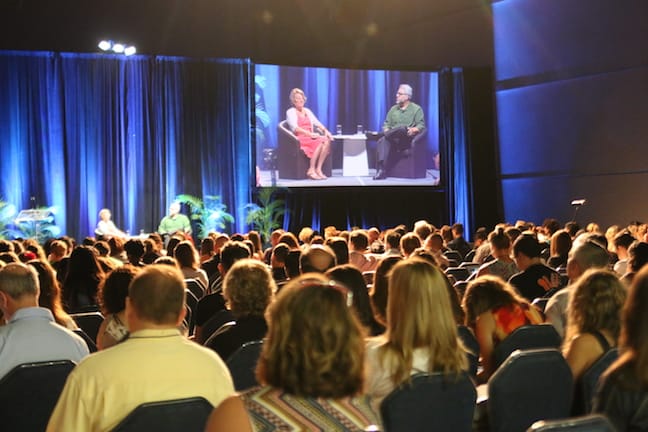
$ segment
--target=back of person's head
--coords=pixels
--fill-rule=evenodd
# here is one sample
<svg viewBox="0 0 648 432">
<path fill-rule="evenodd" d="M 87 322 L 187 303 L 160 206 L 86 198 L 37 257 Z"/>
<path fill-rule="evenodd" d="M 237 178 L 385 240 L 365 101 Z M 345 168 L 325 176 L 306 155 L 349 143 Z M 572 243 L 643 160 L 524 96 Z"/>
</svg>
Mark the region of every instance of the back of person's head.
<svg viewBox="0 0 648 432">
<path fill-rule="evenodd" d="M 0 253 L 9 252 L 15 252 L 14 250 L 14 246 L 12 242 L 4 239 L 0 239 Z"/>
<path fill-rule="evenodd" d="M 628 250 L 628 266 L 631 271 L 636 272 L 643 268 L 648 261 L 648 243 L 637 241 L 632 244 Z"/>
<path fill-rule="evenodd" d="M 622 325 L 621 334 L 619 342 L 620 349 L 634 360 L 634 374 L 637 380 L 635 387 L 645 388 L 648 384 L 648 313 L 645 312 L 648 310 L 648 267 L 644 267 L 638 273 L 633 280 L 629 290 L 627 299 L 622 312 Z M 620 361 L 624 360 L 622 356 Z"/>
<path fill-rule="evenodd" d="M 291 279 L 296 277 L 300 275 L 300 264 L 301 250 L 290 250 L 286 258 L 286 265 L 285 270 L 287 277 Z"/>
<path fill-rule="evenodd" d="M 414 257 L 396 264 L 392 270 L 389 279 L 389 295 L 387 307 L 387 348 L 385 355 L 391 359 L 386 364 L 394 364 L 391 379 L 396 385 L 408 378 L 411 372 L 415 348 L 428 347 L 429 362 L 428 371 L 441 371 L 445 373 L 458 372 L 464 369 L 466 361 L 465 354 L 458 343 L 456 323 L 444 276 L 439 268 L 420 258 Z"/>
<path fill-rule="evenodd" d="M 87 246 L 94 246 L 95 242 L 96 244 L 96 239 L 93 237 L 85 237 L 82 241 L 82 245 Z"/>
<path fill-rule="evenodd" d="M 403 259 L 399 256 L 390 256 L 382 259 L 377 266 L 374 275 L 373 283 L 370 292 L 370 300 L 375 319 L 383 325 L 386 323 L 387 319 L 388 287 L 390 272 L 395 265 Z"/>
<path fill-rule="evenodd" d="M 522 235 L 522 231 L 518 228 L 513 226 L 510 226 L 505 228 L 505 232 L 510 239 L 511 239 L 511 243 L 514 244 L 518 237 Z"/>
<path fill-rule="evenodd" d="M 124 249 L 129 258 L 131 258 L 131 261 L 140 259 L 144 253 L 144 246 L 142 240 L 138 239 L 129 239 L 124 245 Z"/>
<path fill-rule="evenodd" d="M 312 228 L 310 227 L 303 227 L 300 231 L 298 237 L 300 241 L 304 244 L 310 244 L 310 242 L 314 232 Z"/>
<path fill-rule="evenodd" d="M 452 228 L 448 225 L 444 225 L 440 228 L 439 233 L 441 234 L 442 238 L 444 241 L 444 243 L 447 243 L 453 240 Z"/>
<path fill-rule="evenodd" d="M 124 242 L 121 238 L 117 237 L 112 237 L 108 239 L 108 243 L 110 247 L 110 255 L 113 256 L 119 256 L 124 250 Z"/>
<path fill-rule="evenodd" d="M 153 264 L 157 264 L 166 265 L 174 267 L 178 266 L 177 260 L 173 257 L 167 256 L 160 256 L 153 261 Z"/>
<path fill-rule="evenodd" d="M 192 268 L 194 269 L 198 267 L 198 260 L 197 253 L 192 243 L 186 240 L 177 244 L 175 250 L 174 257 L 178 263 L 181 268 Z"/>
<path fill-rule="evenodd" d="M 293 233 L 289 232 L 284 232 L 280 237 L 278 241 L 280 243 L 284 243 L 288 245 L 291 249 L 298 249 L 299 247 L 299 243 L 297 238 Z"/>
<path fill-rule="evenodd" d="M 335 255 L 329 247 L 321 245 L 313 245 L 301 253 L 300 260 L 300 270 L 302 274 L 314 272 L 319 273 L 323 273 L 336 265 Z"/>
<path fill-rule="evenodd" d="M 110 248 L 109 244 L 105 241 L 101 240 L 103 241 L 97 241 L 94 245 L 95 251 L 96 249 L 100 257 L 106 257 L 108 256 L 110 252 Z"/>
<path fill-rule="evenodd" d="M 257 260 L 251 259 L 243 259 L 235 262 L 225 276 L 223 283 L 223 295 L 233 315 L 237 318 L 247 316 L 263 316 L 266 309 L 272 299 L 273 294 L 276 290 L 276 285 L 272 276 L 265 264 Z"/>
<path fill-rule="evenodd" d="M 15 300 L 25 297 L 33 297 L 35 300 L 39 295 L 39 281 L 37 272 L 34 268 L 22 263 L 9 263 L 0 269 L 0 291 Z"/>
<path fill-rule="evenodd" d="M 163 248 L 163 241 L 161 235 L 157 233 L 151 233 L 148 235 L 148 239 L 150 239 L 155 243 L 156 249 L 155 251 L 158 252 Z"/>
<path fill-rule="evenodd" d="M 613 242 L 615 248 L 623 247 L 627 250 L 630 246 L 636 239 L 631 235 L 629 231 L 625 230 L 620 232 L 614 237 Z"/>
<path fill-rule="evenodd" d="M 561 229 L 561 227 L 560 223 L 557 219 L 553 218 L 548 218 L 543 221 L 542 227 L 545 229 L 546 235 L 547 235 L 551 237 L 556 232 Z"/>
<path fill-rule="evenodd" d="M 443 238 L 440 233 L 436 232 L 438 233 L 433 233 L 426 239 L 425 248 L 434 251 L 439 251 L 443 250 L 444 245 L 443 240 Z"/>
<path fill-rule="evenodd" d="M 488 311 L 502 307 L 526 303 L 524 299 L 518 295 L 514 289 L 500 278 L 493 276 L 482 276 L 469 283 L 463 298 L 462 305 L 466 315 L 466 325 L 474 327 L 478 316 Z"/>
<path fill-rule="evenodd" d="M 356 395 L 362 392 L 364 380 L 364 336 L 360 325 L 350 307 L 353 298 L 347 288 L 329 281 L 321 274 L 306 274 L 287 282 L 269 308 L 269 331 L 257 367 L 257 379 L 263 384 L 277 388 L 289 394 L 305 397 L 340 398 Z"/>
<path fill-rule="evenodd" d="M 168 240 L 166 248 L 167 254 L 169 256 L 174 257 L 175 253 L 175 249 L 177 245 L 183 241 L 184 241 L 184 238 L 179 236 L 180 235 L 174 235 Z"/>
<path fill-rule="evenodd" d="M 349 240 L 349 244 L 353 250 L 358 251 L 365 251 L 368 246 L 368 237 L 364 231 L 360 230 L 355 230 L 350 233 Z"/>
<path fill-rule="evenodd" d="M 125 302 L 129 292 L 129 286 L 131 282 L 138 273 L 138 268 L 130 265 L 126 265 L 115 269 L 108 273 L 106 277 L 99 286 L 98 293 L 98 298 L 102 311 L 106 314 L 117 314 L 125 309 Z"/>
<path fill-rule="evenodd" d="M 251 241 L 253 243 L 254 247 L 254 253 L 259 252 L 263 250 L 262 241 L 261 235 L 256 231 L 252 230 L 247 233 L 247 239 Z"/>
<path fill-rule="evenodd" d="M 404 255 L 408 256 L 414 252 L 417 248 L 421 247 L 421 241 L 419 237 L 414 233 L 408 233 L 401 237 L 400 242 L 400 249 Z"/>
<path fill-rule="evenodd" d="M 153 264 L 144 268 L 132 281 L 129 286 L 128 293 L 130 304 L 139 320 L 146 321 L 159 325 L 168 325 L 173 326 L 177 325 L 184 310 L 185 296 L 185 285 L 183 276 L 179 269 L 169 266 Z"/>
<path fill-rule="evenodd" d="M 56 256 L 57 257 L 62 257 L 66 255 L 67 253 L 67 244 L 64 242 L 60 240 L 54 240 L 50 245 L 50 252 L 51 254 Z"/>
<path fill-rule="evenodd" d="M 68 266 L 67 276 L 68 278 L 72 277 L 73 278 L 79 275 L 93 275 L 98 279 L 103 277 L 103 271 L 98 260 L 98 254 L 93 247 L 85 246 L 82 245 L 75 248 L 70 255 Z"/>
<path fill-rule="evenodd" d="M 272 249 L 271 262 L 276 266 L 285 266 L 287 257 L 291 249 L 284 243 L 279 243 Z"/>
<path fill-rule="evenodd" d="M 394 249 L 398 249 L 400 246 L 400 241 L 401 235 L 398 231 L 394 230 L 389 230 L 385 236 L 385 241 L 387 249 L 388 248 Z"/>
<path fill-rule="evenodd" d="M 252 256 L 249 249 L 243 242 L 237 241 L 229 241 L 221 248 L 220 255 L 221 260 L 220 262 L 223 268 L 224 272 L 228 271 L 237 260 L 248 258 Z"/>
<path fill-rule="evenodd" d="M 576 237 L 576 235 L 580 230 L 581 229 L 579 224 L 578 223 L 574 221 L 570 221 L 565 224 L 564 229 L 569 233 L 572 238 Z"/>
<path fill-rule="evenodd" d="M 463 224 L 459 223 L 454 223 L 451 228 L 454 235 L 457 236 L 463 236 L 464 232 L 464 228 Z"/>
<path fill-rule="evenodd" d="M 620 328 L 621 311 L 626 298 L 626 289 L 623 284 L 613 272 L 601 269 L 590 269 L 584 273 L 572 287 L 570 291 L 569 304 L 567 309 L 568 315 L 568 324 L 566 342 L 573 336 L 584 333 L 594 333 L 601 330 L 606 330 L 610 332 L 614 340 L 618 339 Z"/>
<path fill-rule="evenodd" d="M 354 266 L 350 264 L 336 266 L 325 273 L 326 276 L 340 283 L 350 289 L 353 294 L 353 308 L 356 313 L 358 318 L 363 325 L 370 326 L 373 322 L 373 314 L 371 308 L 366 284 L 362 273 Z"/>
<path fill-rule="evenodd" d="M 606 268 L 609 264 L 609 255 L 606 248 L 598 242 L 590 238 L 579 238 L 575 241 L 569 254 L 568 267 L 568 273 L 573 272 L 578 277 L 588 269 L 593 268 Z M 569 278 L 572 279 L 572 274 Z M 573 265 L 576 264 L 577 268 Z"/>
<path fill-rule="evenodd" d="M 494 231 L 489 234 L 488 238 L 492 248 L 499 250 L 507 250 L 511 247 L 511 242 L 510 238 L 506 234 L 502 227 L 496 227 Z"/>
<path fill-rule="evenodd" d="M 475 242 L 482 242 L 486 240 L 487 240 L 489 234 L 485 227 L 481 227 L 476 230 L 474 234 L 474 238 Z"/>
<path fill-rule="evenodd" d="M 334 253 L 336 257 L 336 264 L 340 265 L 349 263 L 349 251 L 348 244 L 342 237 L 334 236 L 326 239 L 325 243 Z"/>
<path fill-rule="evenodd" d="M 214 254 L 214 240 L 212 237 L 208 236 L 201 241 L 200 250 L 200 254 L 204 256 L 210 256 Z"/>
<path fill-rule="evenodd" d="M 572 239 L 570 235 L 564 229 L 560 229 L 555 231 L 551 237 L 550 250 L 552 256 L 566 256 L 569 252 L 572 246 Z"/>
<path fill-rule="evenodd" d="M 537 258 L 541 256 L 542 248 L 535 236 L 528 234 L 521 234 L 515 241 L 513 245 L 513 253 L 515 257 L 521 254 L 529 258 Z"/>
<path fill-rule="evenodd" d="M 432 232 L 432 226 L 428 222 L 423 220 L 424 221 L 419 221 L 415 223 L 414 227 L 414 231 L 418 236 L 421 239 L 426 239 Z"/>
<path fill-rule="evenodd" d="M 13 252 L 3 252 L 1 253 L 0 254 L 0 260 L 4 263 L 16 263 L 20 262 L 20 260 L 18 256 Z"/>
</svg>

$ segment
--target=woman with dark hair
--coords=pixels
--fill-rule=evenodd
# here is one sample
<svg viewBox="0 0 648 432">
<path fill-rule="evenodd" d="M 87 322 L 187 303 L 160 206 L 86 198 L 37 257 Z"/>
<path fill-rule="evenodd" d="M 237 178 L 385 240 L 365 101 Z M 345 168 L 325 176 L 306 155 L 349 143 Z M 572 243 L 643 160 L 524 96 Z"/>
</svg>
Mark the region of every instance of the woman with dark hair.
<svg viewBox="0 0 648 432">
<path fill-rule="evenodd" d="M 557 231 L 551 236 L 550 249 L 550 256 L 547 262 L 549 266 L 557 270 L 561 269 L 566 270 L 568 255 L 572 245 L 572 239 L 568 232 L 562 229 Z"/>
<path fill-rule="evenodd" d="M 368 392 L 378 402 L 413 374 L 421 372 L 440 372 L 450 376 L 459 374 L 467 368 L 467 358 L 462 345 L 459 341 L 456 321 L 453 313 L 445 279 L 442 270 L 417 256 L 397 263 L 390 272 L 389 281 L 389 295 L 387 307 L 387 328 L 385 334 L 369 340 L 367 346 Z"/>
<path fill-rule="evenodd" d="M 497 227 L 494 231 L 489 234 L 488 238 L 490 245 L 491 255 L 494 259 L 482 265 L 477 272 L 477 277 L 487 275 L 491 275 L 499 277 L 504 281 L 508 281 L 518 270 L 516 264 L 510 256 L 511 252 L 511 242 L 510 238 L 505 232 L 503 227 Z"/>
<path fill-rule="evenodd" d="M 174 256 L 178 264 L 178 266 L 186 279 L 196 279 L 202 284 L 205 291 L 209 285 L 209 283 L 206 272 L 199 268 L 199 260 L 197 252 L 191 242 L 187 241 L 182 241 L 175 247 Z"/>
<path fill-rule="evenodd" d="M 250 257 L 263 261 L 263 249 L 261 235 L 256 231 L 251 230 L 247 234 L 247 240 L 251 241 L 253 245 L 254 249 Z"/>
<path fill-rule="evenodd" d="M 388 279 L 389 273 L 394 266 L 404 258 L 397 256 L 388 256 L 381 260 L 376 268 L 374 275 L 373 283 L 369 294 L 371 307 L 376 321 L 383 326 L 385 326 L 387 321 L 388 285 Z"/>
<path fill-rule="evenodd" d="M 225 400 L 213 411 L 205 430 L 224 432 L 231 431 L 242 432 L 259 430 L 263 424 L 271 424 L 274 430 L 310 430 L 363 431 L 380 426 L 379 417 L 372 407 L 370 399 L 362 395 L 364 380 L 364 337 L 360 323 L 350 308 L 354 298 L 348 289 L 328 280 L 320 274 L 308 273 L 288 282 L 268 309 L 268 332 L 257 367 L 257 377 L 261 385 Z"/>
<path fill-rule="evenodd" d="M 344 265 L 339 265 L 327 271 L 325 275 L 349 288 L 353 294 L 353 306 L 358 318 L 367 331 L 370 336 L 375 336 L 384 333 L 384 326 L 381 325 L 374 319 L 369 299 L 368 291 L 362 273 L 354 266 L 349 263 Z"/>
<path fill-rule="evenodd" d="M 129 286 L 131 282 L 137 274 L 138 267 L 127 265 L 116 269 L 110 272 L 99 287 L 99 299 L 102 312 L 106 316 L 98 331 L 96 343 L 99 350 L 111 347 L 124 340 L 128 334 L 128 330 L 126 318 L 125 304 Z"/>
<path fill-rule="evenodd" d="M 464 295 L 462 305 L 466 315 L 466 325 L 472 329 L 478 341 L 483 369 L 477 377 L 479 383 L 485 383 L 495 370 L 495 365 L 493 359 L 493 353 L 495 346 L 518 327 L 531 324 L 541 324 L 543 320 L 539 312 L 523 298 L 517 294 L 511 286 L 495 276 L 482 276 L 470 282 Z"/>
<path fill-rule="evenodd" d="M 620 357 L 604 374 L 601 378 L 598 396 L 595 401 L 593 411 L 605 414 L 611 421 L 618 431 L 643 431 L 648 430 L 648 312 L 648 269 L 645 268 L 638 272 L 631 285 L 623 311 L 620 337 L 619 341 Z"/>
<path fill-rule="evenodd" d="M 64 306 L 67 312 L 71 313 L 97 309 L 97 293 L 98 287 L 104 277 L 104 273 L 98 260 L 96 251 L 92 247 L 86 246 L 78 246 L 72 252 L 68 261 L 67 269 L 67 273 L 62 286 L 62 290 Z"/>
<path fill-rule="evenodd" d="M 56 273 L 50 264 L 47 261 L 33 260 L 26 263 L 35 268 L 38 274 L 40 290 L 39 299 L 39 306 L 50 309 L 55 320 L 59 324 L 71 330 L 78 328 L 74 320 L 64 311 L 61 300 L 61 292 L 59 284 L 56 278 Z"/>
</svg>

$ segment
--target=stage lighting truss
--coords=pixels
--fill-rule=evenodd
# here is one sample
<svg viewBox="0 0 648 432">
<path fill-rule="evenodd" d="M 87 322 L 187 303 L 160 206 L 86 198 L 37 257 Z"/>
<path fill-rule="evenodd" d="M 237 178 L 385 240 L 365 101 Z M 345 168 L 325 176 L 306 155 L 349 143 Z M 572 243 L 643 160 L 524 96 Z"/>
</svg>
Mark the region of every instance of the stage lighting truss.
<svg viewBox="0 0 648 432">
<path fill-rule="evenodd" d="M 130 56 L 136 54 L 136 47 L 132 45 L 127 45 L 123 43 L 117 42 L 110 40 L 101 40 L 98 44 L 99 49 L 104 52 L 112 52 L 118 54 L 122 54 L 126 56 Z"/>
</svg>

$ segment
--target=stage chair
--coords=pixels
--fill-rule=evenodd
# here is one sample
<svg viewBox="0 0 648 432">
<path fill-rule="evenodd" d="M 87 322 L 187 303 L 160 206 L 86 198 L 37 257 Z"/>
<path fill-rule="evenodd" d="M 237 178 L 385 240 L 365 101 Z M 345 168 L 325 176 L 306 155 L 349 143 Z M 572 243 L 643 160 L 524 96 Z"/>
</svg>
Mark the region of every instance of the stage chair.
<svg viewBox="0 0 648 432">
<path fill-rule="evenodd" d="M 386 173 L 390 177 L 417 179 L 426 177 L 428 152 L 426 139 L 427 131 L 416 135 L 408 148 L 404 149 L 391 148 L 385 164 Z"/>
<path fill-rule="evenodd" d="M 298 139 L 289 128 L 285 120 L 278 123 L 278 155 L 277 159 L 279 175 L 280 179 L 307 179 L 306 173 L 309 167 L 310 160 L 302 150 Z M 332 170 L 331 155 L 329 155 L 323 164 L 322 171 L 326 176 L 330 177 Z M 332 141 L 331 145 L 335 145 Z"/>
<path fill-rule="evenodd" d="M 410 381 L 403 384 L 387 395 L 380 405 L 380 411 L 386 432 L 392 432 L 405 431 L 409 432 L 426 431 L 439 431 L 468 432 L 472 430 L 472 422 L 476 400 L 476 390 L 472 381 L 466 372 L 456 375 L 447 375 L 439 373 L 428 374 L 424 373 L 413 375 Z"/>
<path fill-rule="evenodd" d="M 80 313 L 70 314 L 78 326 L 90 337 L 92 341 L 96 344 L 97 335 L 100 327 L 104 320 L 104 316 L 99 312 L 84 312 Z"/>
<path fill-rule="evenodd" d="M 574 410 L 571 414 L 578 415 L 592 412 L 593 401 L 596 394 L 599 378 L 608 367 L 618 359 L 618 348 L 612 348 L 605 353 L 593 364 L 584 372 L 580 379 L 576 383 L 575 392 Z"/>
<path fill-rule="evenodd" d="M 496 367 L 504 363 L 507 358 L 516 350 L 520 350 L 544 348 L 559 348 L 563 341 L 551 324 L 540 324 L 538 325 L 527 325 L 519 327 L 510 334 L 496 346 L 493 352 L 494 360 Z"/>
<path fill-rule="evenodd" d="M 44 431 L 69 374 L 75 366 L 75 362 L 68 360 L 28 363 L 17 366 L 4 376 L 0 382 L 0 430 L 25 432 L 34 431 Z"/>
<path fill-rule="evenodd" d="M 226 364 L 228 366 L 234 382 L 234 386 L 237 391 L 242 391 L 255 386 L 259 385 L 256 379 L 255 371 L 258 360 L 260 356 L 263 345 L 263 340 L 259 340 L 245 343 L 227 359 Z"/>
<path fill-rule="evenodd" d="M 562 431 L 569 432 L 615 432 L 616 430 L 610 422 L 605 416 L 598 414 L 592 414 L 590 415 L 559 420 L 546 421 L 542 420 L 534 423 L 526 432 L 558 432 Z"/>
<path fill-rule="evenodd" d="M 202 432 L 213 407 L 204 397 L 194 397 L 182 399 L 145 403 L 140 405 L 121 421 L 113 431 L 118 432 L 138 432 L 142 431 L 173 432 L 177 431 L 190 432 Z"/>
<path fill-rule="evenodd" d="M 543 349 L 539 350 L 517 350 L 495 372 L 488 381 L 488 413 L 490 432 L 517 432 L 525 430 L 538 420 L 551 420 L 569 417 L 572 402 L 573 382 L 572 373 L 562 354 L 556 349 Z"/>
</svg>

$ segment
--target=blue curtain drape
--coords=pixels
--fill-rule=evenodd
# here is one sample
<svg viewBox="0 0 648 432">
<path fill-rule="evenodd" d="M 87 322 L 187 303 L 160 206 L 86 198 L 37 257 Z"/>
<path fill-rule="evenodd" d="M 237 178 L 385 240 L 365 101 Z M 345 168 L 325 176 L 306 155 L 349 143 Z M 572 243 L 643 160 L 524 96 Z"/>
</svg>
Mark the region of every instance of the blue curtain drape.
<svg viewBox="0 0 648 432">
<path fill-rule="evenodd" d="M 250 104 L 249 97 L 250 63 L 244 60 L 195 60 L 183 58 L 140 56 L 126 57 L 97 54 L 80 54 L 37 52 L 0 52 L 0 144 L 3 150 L 0 160 L 0 198 L 20 208 L 39 206 L 53 206 L 57 209 L 56 222 L 66 234 L 79 238 L 93 233 L 101 207 L 111 208 L 116 225 L 130 232 L 155 230 L 169 203 L 177 194 L 184 193 L 198 196 L 220 195 L 237 222 L 230 229 L 240 231 L 245 229 L 244 205 L 250 201 Z"/>
<path fill-rule="evenodd" d="M 439 120 L 441 155 L 442 159 L 441 164 L 445 171 L 446 187 L 446 199 L 448 210 L 448 223 L 462 223 L 467 237 L 472 233 L 475 223 L 473 205 L 473 193 L 472 162 L 468 130 L 470 126 L 468 122 L 463 72 L 460 68 L 449 68 L 441 71 L 439 80 L 440 122 Z"/>
</svg>

